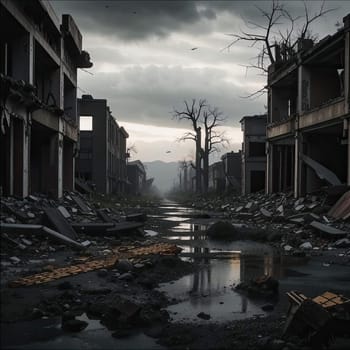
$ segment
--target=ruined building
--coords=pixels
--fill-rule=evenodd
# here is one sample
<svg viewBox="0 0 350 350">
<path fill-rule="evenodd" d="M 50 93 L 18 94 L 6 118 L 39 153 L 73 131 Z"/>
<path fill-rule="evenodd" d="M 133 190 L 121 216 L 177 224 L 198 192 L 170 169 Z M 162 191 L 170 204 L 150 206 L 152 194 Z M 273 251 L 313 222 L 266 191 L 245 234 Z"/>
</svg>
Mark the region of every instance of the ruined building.
<svg viewBox="0 0 350 350">
<path fill-rule="evenodd" d="M 242 194 L 244 195 L 266 189 L 265 188 L 266 156 L 265 150 L 266 146 L 266 127 L 267 115 L 262 115 L 246 116 L 242 118 L 240 122 L 243 133 L 242 156 Z"/>
<path fill-rule="evenodd" d="M 223 171 L 225 182 L 225 190 L 229 191 L 233 190 L 240 193 L 241 191 L 241 173 L 242 153 L 240 149 L 238 152 L 229 152 L 225 154 L 221 157 L 223 164 Z"/>
<path fill-rule="evenodd" d="M 78 133 L 76 92 L 77 88 L 77 68 L 88 68 L 92 66 L 88 53 L 82 50 L 82 36 L 74 21 L 70 15 L 62 15 L 62 22 L 57 18 L 48 1 L 34 0 L 30 1 L 8 0 L 0 0 L 1 41 L 0 46 L 0 82 L 1 90 L 0 113 L 1 119 L 0 142 L 0 184 L 2 194 L 24 197 L 31 193 L 38 192 L 46 193 L 61 198 L 63 190 L 73 190 L 76 147 Z"/>
<path fill-rule="evenodd" d="M 223 165 L 223 161 L 219 161 L 214 163 L 209 166 L 209 182 L 208 186 L 210 191 L 213 191 L 218 194 L 224 192 L 225 188 L 225 178 L 223 170 L 224 170 Z"/>
<path fill-rule="evenodd" d="M 350 13 L 343 20 L 344 26 L 333 35 L 326 37 L 316 44 L 310 39 L 298 40 L 297 52 L 287 55 L 282 52 L 277 52 L 276 62 L 269 67 L 268 76 L 268 115 L 267 138 L 267 193 L 292 190 L 296 197 L 319 189 L 324 185 L 350 184 L 350 70 Z"/>
<path fill-rule="evenodd" d="M 76 177 L 94 185 L 97 192 L 106 194 L 117 193 L 125 193 L 127 188 L 127 167 L 126 169 L 127 156 L 126 141 L 129 136 L 123 127 L 119 126 L 110 109 L 107 104 L 106 99 L 95 99 L 89 95 L 83 95 L 81 99 L 78 99 L 78 110 L 80 118 L 80 146 L 76 170 Z"/>
<path fill-rule="evenodd" d="M 136 161 L 129 162 L 127 166 L 127 170 L 129 185 L 128 192 L 131 194 L 139 195 L 140 194 L 145 190 L 146 186 L 146 172 L 145 168 L 143 164 L 140 160 L 134 160 Z"/>
</svg>

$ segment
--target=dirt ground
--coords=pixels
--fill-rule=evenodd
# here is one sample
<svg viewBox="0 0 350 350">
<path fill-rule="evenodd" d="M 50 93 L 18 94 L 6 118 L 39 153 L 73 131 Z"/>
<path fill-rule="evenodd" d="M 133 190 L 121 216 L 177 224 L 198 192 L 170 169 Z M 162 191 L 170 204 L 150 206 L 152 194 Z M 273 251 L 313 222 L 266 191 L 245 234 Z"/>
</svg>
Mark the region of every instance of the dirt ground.
<svg viewBox="0 0 350 350">
<path fill-rule="evenodd" d="M 22 252 L 21 259 L 27 263 L 11 266 L 2 264 L 1 295 L 1 348 L 45 348 L 53 338 L 65 339 L 76 334 L 94 320 L 98 320 L 108 331 L 110 336 L 117 340 L 126 340 L 119 348 L 141 349 L 154 348 L 189 349 L 302 349 L 308 348 L 304 341 L 295 337 L 289 338 L 282 337 L 288 303 L 285 293 L 289 290 L 301 289 L 305 295 L 314 296 L 323 291 L 330 290 L 350 296 L 350 266 L 345 264 L 334 263 L 334 257 L 341 255 L 342 250 L 308 256 L 308 264 L 290 269 L 288 273 L 293 277 L 280 280 L 279 297 L 282 301 L 265 317 L 257 317 L 221 323 L 206 322 L 190 323 L 173 323 L 166 307 L 180 302 L 175 298 L 170 298 L 164 293 L 156 289 L 160 283 L 175 281 L 204 267 L 200 263 L 183 261 L 179 257 L 152 255 L 131 263 L 130 267 L 127 263 L 117 265 L 109 269 L 102 269 L 67 277 L 54 281 L 34 286 L 10 288 L 8 282 L 22 275 L 27 275 L 45 270 L 50 270 L 50 265 L 63 266 L 72 263 L 83 254 L 66 247 L 56 247 L 55 251 L 47 252 L 44 258 L 33 257 L 28 253 Z M 95 247 L 95 254 L 116 245 L 145 245 L 165 240 L 161 236 L 146 237 L 138 233 L 134 236 L 119 237 L 105 242 L 102 238 Z M 165 233 L 179 222 L 161 220 L 158 215 L 170 210 L 153 207 L 147 209 L 150 216 L 144 228 Z M 109 344 L 102 339 L 98 341 L 98 345 L 90 345 L 83 338 L 76 348 L 108 348 Z M 135 332 L 140 332 L 153 339 L 152 343 L 133 343 L 132 336 Z M 349 339 L 339 339 L 330 348 L 335 349 L 349 349 Z M 55 328 L 44 324 L 51 320 L 57 320 Z M 76 347 L 62 341 L 61 348 Z M 10 247 L 2 246 L 2 254 L 7 254 Z M 42 262 L 35 264 L 28 261 L 38 259 Z M 79 322 L 84 314 L 84 320 Z"/>
</svg>

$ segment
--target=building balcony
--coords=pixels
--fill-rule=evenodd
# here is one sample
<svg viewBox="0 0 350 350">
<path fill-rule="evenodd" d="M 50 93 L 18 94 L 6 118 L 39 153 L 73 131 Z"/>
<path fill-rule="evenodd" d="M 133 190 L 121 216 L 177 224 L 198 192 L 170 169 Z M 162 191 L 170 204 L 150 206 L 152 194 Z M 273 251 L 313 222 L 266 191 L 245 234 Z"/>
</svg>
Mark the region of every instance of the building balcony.
<svg viewBox="0 0 350 350">
<path fill-rule="evenodd" d="M 346 102 L 344 97 L 339 97 L 334 99 L 327 103 L 317 107 L 302 114 L 299 118 L 299 129 L 301 129 L 309 127 L 341 117 L 345 115 L 346 108 L 345 107 Z"/>
<path fill-rule="evenodd" d="M 286 136 L 294 132 L 295 128 L 295 116 L 293 116 L 286 119 L 282 120 L 278 122 L 270 123 L 267 127 L 267 138 L 269 139 L 284 136 Z"/>
</svg>

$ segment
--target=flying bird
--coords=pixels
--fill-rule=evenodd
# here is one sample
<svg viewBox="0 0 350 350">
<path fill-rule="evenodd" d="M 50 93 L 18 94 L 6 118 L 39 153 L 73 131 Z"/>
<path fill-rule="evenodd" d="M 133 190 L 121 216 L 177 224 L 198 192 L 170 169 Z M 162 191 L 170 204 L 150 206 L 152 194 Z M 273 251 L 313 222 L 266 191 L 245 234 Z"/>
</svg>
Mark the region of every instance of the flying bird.
<svg viewBox="0 0 350 350">
<path fill-rule="evenodd" d="M 167 153 L 171 153 L 171 151 L 169 150 L 167 151 L 165 152 Z"/>
<path fill-rule="evenodd" d="M 197 48 L 199 47 L 195 47 L 190 49 L 193 51 L 199 49 Z"/>
</svg>

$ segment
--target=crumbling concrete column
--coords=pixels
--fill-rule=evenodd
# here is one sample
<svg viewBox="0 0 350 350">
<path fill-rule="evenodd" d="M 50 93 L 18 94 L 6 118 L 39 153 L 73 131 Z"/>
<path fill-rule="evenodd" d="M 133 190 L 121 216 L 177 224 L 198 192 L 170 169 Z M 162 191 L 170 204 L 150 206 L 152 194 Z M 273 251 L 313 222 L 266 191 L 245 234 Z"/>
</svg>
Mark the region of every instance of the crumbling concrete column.
<svg viewBox="0 0 350 350">
<path fill-rule="evenodd" d="M 266 164 L 266 173 L 265 182 L 266 194 L 271 194 L 273 190 L 273 185 L 272 187 L 273 179 L 273 174 L 272 169 L 273 163 L 272 165 L 273 159 L 272 144 L 270 141 L 266 141 L 266 155 L 267 159 Z"/>
<path fill-rule="evenodd" d="M 295 166 L 294 175 L 294 197 L 297 198 L 302 194 L 302 188 L 303 188 L 302 184 L 303 180 L 302 171 L 302 165 L 301 154 L 303 154 L 303 137 L 301 132 L 296 130 L 295 135 L 295 143 L 294 162 Z"/>
</svg>

